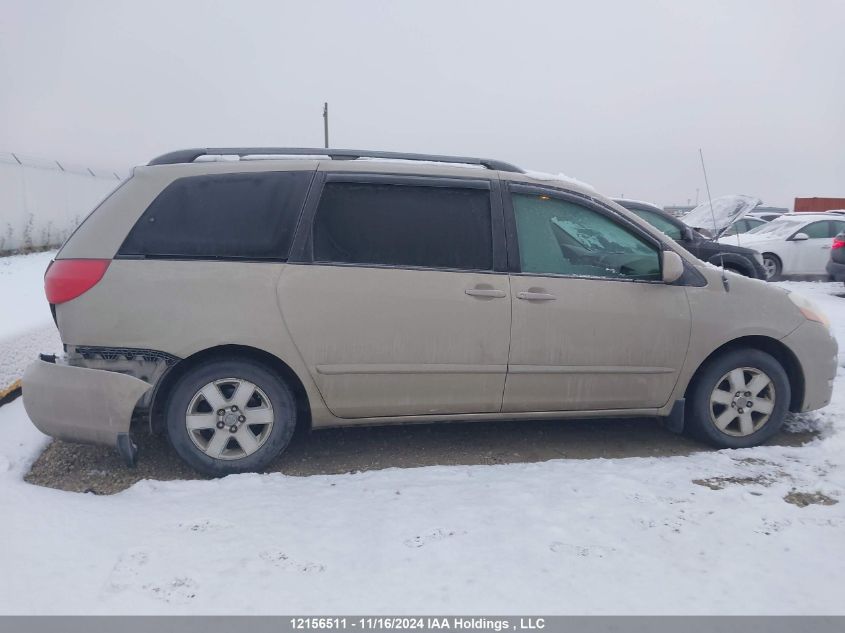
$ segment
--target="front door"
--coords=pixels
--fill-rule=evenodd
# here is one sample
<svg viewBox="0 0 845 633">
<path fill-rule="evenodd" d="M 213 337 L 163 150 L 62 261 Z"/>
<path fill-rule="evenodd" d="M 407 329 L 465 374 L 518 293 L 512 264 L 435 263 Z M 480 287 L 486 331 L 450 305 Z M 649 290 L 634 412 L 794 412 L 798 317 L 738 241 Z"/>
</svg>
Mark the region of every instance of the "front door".
<svg viewBox="0 0 845 633">
<path fill-rule="evenodd" d="M 279 300 L 284 319 L 329 409 L 338 417 L 354 418 L 500 412 L 507 364 L 511 314 L 500 197 L 491 205 L 491 192 L 498 184 L 489 180 L 435 179 L 329 174 L 314 211 L 307 210 L 303 221 L 311 224 L 303 263 L 289 263 L 280 276 Z"/>
<path fill-rule="evenodd" d="M 594 410 L 654 408 L 667 403 L 685 357 L 690 333 L 690 311 L 684 287 L 661 283 L 660 243 L 638 227 L 598 205 L 554 190 L 511 184 L 510 203 L 504 210 L 508 219 L 510 251 L 519 251 L 511 278 L 513 312 L 509 366 L 502 409 L 509 412 Z"/>
</svg>

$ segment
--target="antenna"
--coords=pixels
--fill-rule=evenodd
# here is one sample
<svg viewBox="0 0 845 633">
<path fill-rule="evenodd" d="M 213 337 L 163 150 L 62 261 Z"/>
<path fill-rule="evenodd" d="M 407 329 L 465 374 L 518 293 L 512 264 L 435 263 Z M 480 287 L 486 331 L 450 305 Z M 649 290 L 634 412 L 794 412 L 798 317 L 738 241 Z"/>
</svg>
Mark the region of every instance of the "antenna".
<svg viewBox="0 0 845 633">
<path fill-rule="evenodd" d="M 703 172 L 711 215 L 714 228 L 714 240 L 717 232 L 717 229 L 714 210 L 712 204 L 712 198 L 709 185 L 702 149 L 699 148 L 700 159 Z M 725 290 L 729 292 L 729 283 L 725 271 L 724 258 L 724 254 L 720 252 L 720 259 L 722 270 L 722 280 Z"/>
<path fill-rule="evenodd" d="M 329 149 L 329 124 L 328 103 L 324 102 L 323 114 L 324 122 L 324 147 Z"/>
</svg>

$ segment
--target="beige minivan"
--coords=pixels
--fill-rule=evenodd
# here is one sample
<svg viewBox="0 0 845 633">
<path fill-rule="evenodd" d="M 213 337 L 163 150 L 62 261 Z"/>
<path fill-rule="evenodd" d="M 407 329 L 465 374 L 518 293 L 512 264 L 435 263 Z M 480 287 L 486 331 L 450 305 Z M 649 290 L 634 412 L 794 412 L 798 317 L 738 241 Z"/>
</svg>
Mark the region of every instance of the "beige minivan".
<svg viewBox="0 0 845 633">
<path fill-rule="evenodd" d="M 132 433 L 165 431 L 175 451 L 190 465 L 209 476 L 260 470 L 285 449 L 297 424 L 317 429 L 347 425 L 502 419 L 659 417 L 671 431 L 685 431 L 718 447 L 750 447 L 776 434 L 787 413 L 824 407 L 830 400 L 837 347 L 823 313 L 799 295 L 707 265 L 628 211 L 598 193 L 568 181 L 532 176 L 500 160 L 345 150 L 270 148 L 224 148 L 175 151 L 140 167 L 93 212 L 63 246 L 45 275 L 46 293 L 65 348 L 63 355 L 43 355 L 29 367 L 23 379 L 24 405 L 35 426 L 56 439 L 113 445 L 130 465 L 137 458 Z"/>
</svg>

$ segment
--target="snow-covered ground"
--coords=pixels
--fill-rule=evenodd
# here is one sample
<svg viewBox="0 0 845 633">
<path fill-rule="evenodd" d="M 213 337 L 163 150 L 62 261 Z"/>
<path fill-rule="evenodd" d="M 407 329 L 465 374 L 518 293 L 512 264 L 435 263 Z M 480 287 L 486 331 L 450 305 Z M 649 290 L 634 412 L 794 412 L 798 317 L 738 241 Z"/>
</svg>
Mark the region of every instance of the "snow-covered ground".
<svg viewBox="0 0 845 633">
<path fill-rule="evenodd" d="M 55 251 L 5 257 L 0 257 L 0 322 L 0 395 L 4 394 L 20 377 L 26 365 L 40 352 L 50 353 L 61 349 L 61 343 L 52 319 L 43 288 L 43 276 L 50 261 L 55 255 Z"/>
<path fill-rule="evenodd" d="M 134 613 L 258 613 L 733 614 L 845 614 L 845 502 L 845 370 L 841 370 L 834 401 L 824 411 L 792 418 L 791 423 L 821 429 L 821 438 L 803 447 L 766 447 L 736 451 L 702 452 L 686 457 L 572 460 L 527 464 L 396 469 L 330 476 L 239 475 L 212 481 L 141 482 L 123 493 L 108 497 L 57 491 L 29 485 L 22 478 L 47 441 L 29 422 L 19 400 L 0 408 L 0 503 L 4 538 L 0 540 L 0 614 Z M 841 284 L 784 283 L 816 299 L 828 313 L 845 352 L 845 300 L 834 296 Z M 785 501 L 802 493 L 825 495 L 838 504 L 798 506 Z"/>
</svg>

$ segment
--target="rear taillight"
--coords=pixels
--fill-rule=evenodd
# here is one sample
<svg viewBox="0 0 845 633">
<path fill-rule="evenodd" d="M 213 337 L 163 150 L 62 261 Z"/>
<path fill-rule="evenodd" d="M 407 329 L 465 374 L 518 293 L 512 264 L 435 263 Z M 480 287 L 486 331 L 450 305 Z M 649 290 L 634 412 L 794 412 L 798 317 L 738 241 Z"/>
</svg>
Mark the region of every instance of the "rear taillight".
<svg viewBox="0 0 845 633">
<path fill-rule="evenodd" d="M 843 238 L 835 237 L 832 244 L 832 249 L 836 249 L 845 247 L 845 240 L 841 239 Z"/>
<path fill-rule="evenodd" d="M 107 259 L 63 259 L 52 262 L 45 275 L 45 293 L 50 304 L 60 304 L 71 300 L 88 291 L 100 281 L 105 273 L 111 261 Z"/>
</svg>

